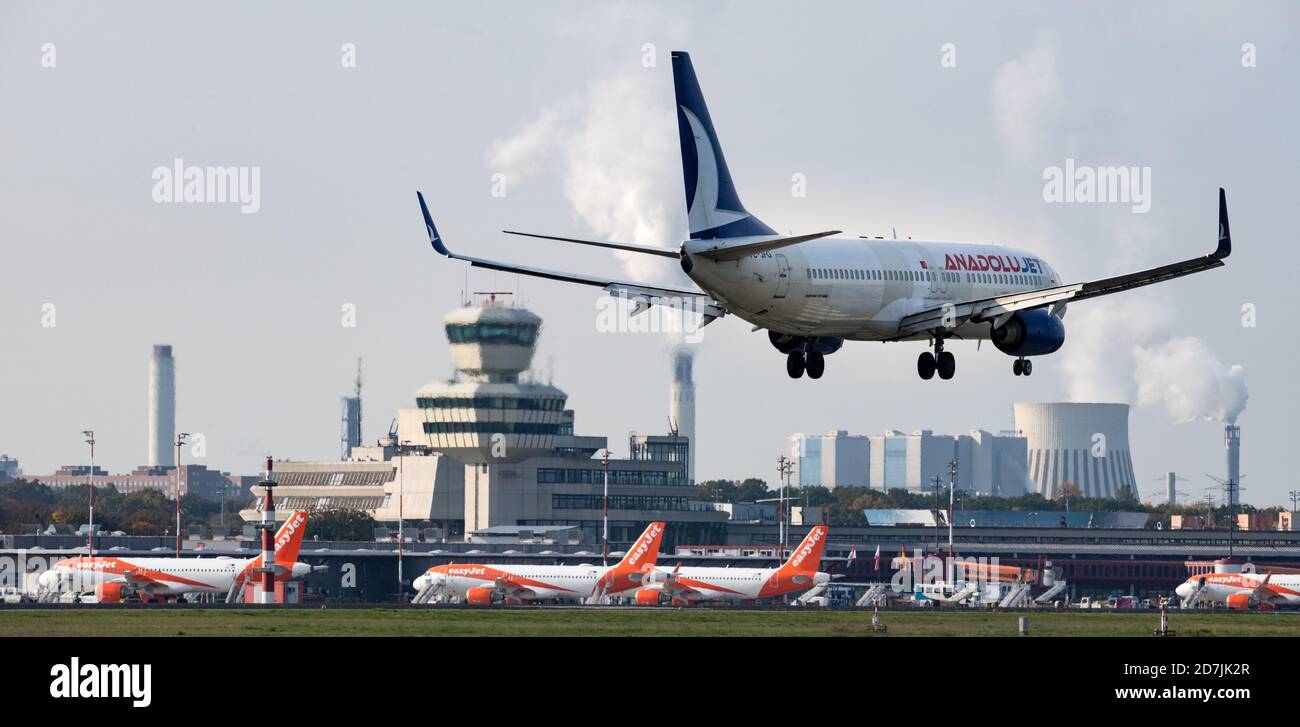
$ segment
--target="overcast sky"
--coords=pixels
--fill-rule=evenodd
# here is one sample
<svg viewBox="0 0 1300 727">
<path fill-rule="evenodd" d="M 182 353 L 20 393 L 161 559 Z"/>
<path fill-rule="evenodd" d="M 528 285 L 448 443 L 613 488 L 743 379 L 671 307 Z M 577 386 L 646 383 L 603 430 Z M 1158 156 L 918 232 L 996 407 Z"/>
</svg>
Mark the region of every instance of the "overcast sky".
<svg viewBox="0 0 1300 727">
<path fill-rule="evenodd" d="M 1280 505 L 1294 485 L 1286 459 L 1300 437 L 1296 414 L 1296 219 L 1298 12 L 1292 3 L 899 4 L 751 2 L 729 3 L 3 3 L 0 20 L 0 448 L 34 475 L 86 458 L 79 430 L 97 430 L 99 461 L 116 473 L 146 460 L 146 375 L 152 343 L 172 343 L 177 363 L 179 428 L 206 435 L 207 465 L 252 474 L 261 458 L 337 457 L 340 404 L 359 356 L 365 357 L 365 439 L 374 440 L 421 385 L 451 372 L 441 317 L 469 290 L 516 290 L 545 323 L 537 361 L 569 395 L 580 433 L 609 435 L 616 454 L 627 452 L 626 433 L 666 429 L 668 336 L 597 331 L 596 289 L 465 269 L 430 252 L 413 191 L 423 189 L 447 243 L 463 252 L 539 265 L 681 282 L 676 265 L 500 235 L 502 228 L 675 244 L 685 231 L 669 52 L 690 50 L 738 189 L 747 207 L 781 232 L 822 230 L 1003 243 L 1039 252 L 1070 280 L 1085 280 L 1208 253 L 1216 243 L 1216 188 L 1227 187 L 1235 248 L 1227 268 L 1069 309 L 1066 346 L 1023 379 L 994 347 L 954 342 L 959 371 L 952 382 L 918 380 L 914 363 L 921 344 L 850 343 L 828 360 L 824 379 L 791 381 L 765 335 L 732 317 L 709 326 L 697 348 L 698 478 L 772 477 L 790 432 L 1009 429 L 1015 400 L 1130 401 L 1133 459 L 1143 494 L 1160 490 L 1163 472 L 1177 470 L 1197 497 L 1223 470 L 1222 427 L 1200 403 L 1243 374 L 1251 395 L 1241 422 L 1245 502 Z M 1130 204 L 1045 203 L 1043 170 L 1067 164 L 1150 167 L 1150 212 L 1135 215 Z M 260 168 L 260 210 L 242 215 L 238 204 L 155 203 L 153 170 L 184 164 Z M 356 327 L 342 325 L 344 305 L 355 305 Z M 806 179 L 806 197 L 791 194 L 794 174 Z M 1244 305 L 1254 306 L 1255 326 L 1242 325 Z"/>
</svg>

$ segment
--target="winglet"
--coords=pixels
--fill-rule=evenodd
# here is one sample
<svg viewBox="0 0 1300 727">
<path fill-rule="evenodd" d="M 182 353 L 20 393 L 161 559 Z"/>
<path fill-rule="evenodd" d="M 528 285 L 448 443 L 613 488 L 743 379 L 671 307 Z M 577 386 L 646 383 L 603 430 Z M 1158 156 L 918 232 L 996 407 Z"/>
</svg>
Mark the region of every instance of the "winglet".
<svg viewBox="0 0 1300 727">
<path fill-rule="evenodd" d="M 1222 259 L 1228 257 L 1231 252 L 1231 239 L 1226 202 L 1226 193 L 1222 186 L 1219 190 L 1219 232 L 1218 245 L 1216 250 L 1211 256 L 1217 259 Z"/>
<path fill-rule="evenodd" d="M 448 248 L 444 245 L 436 228 L 421 192 L 417 191 L 417 195 L 423 216 L 427 232 L 431 243 L 436 252 L 446 257 L 453 257 Z"/>
</svg>

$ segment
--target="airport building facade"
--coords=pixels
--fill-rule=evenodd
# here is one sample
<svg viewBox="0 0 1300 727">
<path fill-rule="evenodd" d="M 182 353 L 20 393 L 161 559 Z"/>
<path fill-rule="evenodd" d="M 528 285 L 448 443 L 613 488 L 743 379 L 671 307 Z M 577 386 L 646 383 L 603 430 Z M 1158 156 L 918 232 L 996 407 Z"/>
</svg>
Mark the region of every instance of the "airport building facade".
<svg viewBox="0 0 1300 727">
<path fill-rule="evenodd" d="M 582 435 L 575 432 L 575 411 L 565 408 L 567 394 L 550 384 L 538 382 L 528 375 L 542 320 L 531 312 L 490 299 L 482 305 L 456 309 L 443 318 L 456 374 L 450 381 L 434 381 L 417 390 L 414 407 L 399 409 L 395 433 L 373 446 L 355 447 L 348 461 L 275 463 L 277 509 L 354 509 L 366 511 L 379 521 L 422 526 L 431 538 L 452 541 L 490 537 L 497 540 L 512 528 L 523 536 L 558 527 L 574 528 L 581 543 L 600 543 L 604 521 L 606 468 L 608 470 L 610 546 L 630 544 L 651 520 L 668 520 L 667 536 L 672 543 L 722 542 L 729 513 L 701 500 L 690 475 L 691 449 L 687 436 L 630 435 L 626 458 L 603 458 L 610 445 L 605 437 Z M 259 518 L 260 497 L 256 497 L 242 513 L 247 521 Z"/>
</svg>

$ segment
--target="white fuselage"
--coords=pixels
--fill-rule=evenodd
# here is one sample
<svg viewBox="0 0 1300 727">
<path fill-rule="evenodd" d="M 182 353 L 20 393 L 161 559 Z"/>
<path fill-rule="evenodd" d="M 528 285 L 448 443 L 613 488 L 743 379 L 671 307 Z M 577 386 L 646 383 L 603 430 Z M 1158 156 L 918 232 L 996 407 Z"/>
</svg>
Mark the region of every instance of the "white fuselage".
<svg viewBox="0 0 1300 727">
<path fill-rule="evenodd" d="M 1198 597 L 1214 603 L 1227 604 L 1230 596 L 1251 592 L 1259 586 L 1265 577 L 1264 573 L 1219 573 L 1205 576 L 1205 583 Z M 1300 574 L 1275 574 L 1269 578 L 1268 591 L 1261 595 L 1262 599 L 1275 606 L 1300 606 Z M 1185 599 L 1195 593 L 1200 577 L 1193 577 L 1179 586 L 1175 591 L 1180 597 Z"/>
<path fill-rule="evenodd" d="M 50 590 L 66 589 L 70 586 L 82 592 L 92 592 L 96 583 L 112 584 L 129 583 L 138 590 L 156 596 L 169 596 L 207 592 L 226 593 L 240 576 L 249 577 L 247 572 L 260 558 L 238 559 L 224 557 L 204 558 L 121 558 L 110 556 L 97 556 L 93 558 L 71 558 L 60 561 L 38 578 L 38 584 Z M 294 563 L 292 577 L 301 577 L 312 570 L 308 564 Z"/>
<path fill-rule="evenodd" d="M 527 589 L 530 593 L 520 592 L 516 597 L 523 599 L 584 599 L 595 594 L 600 577 L 610 568 L 591 565 L 570 566 L 558 565 L 486 565 L 468 564 L 436 566 L 415 580 L 414 587 L 420 590 L 438 580 L 444 592 L 464 599 L 469 590 L 475 588 L 494 587 L 506 581 Z"/>
<path fill-rule="evenodd" d="M 711 567 L 683 567 L 674 571 L 660 570 L 650 578 L 655 582 L 645 585 L 647 589 L 663 590 L 671 594 L 681 589 L 689 593 L 688 600 L 718 600 L 741 601 L 770 597 L 807 589 L 829 581 L 829 574 L 819 572 L 793 571 L 789 569 L 771 569 Z M 665 576 L 674 579 L 678 587 L 664 581 Z"/>
<path fill-rule="evenodd" d="M 902 317 L 941 305 L 1037 289 L 1059 284 L 1060 278 L 1051 266 L 1038 257 L 1024 251 L 995 245 L 901 240 L 822 238 L 729 261 L 716 261 L 692 254 L 687 275 L 731 312 L 754 325 L 791 335 L 830 336 L 853 340 L 878 341 L 895 337 Z M 964 338 L 988 338 L 990 328 L 987 323 L 965 323 L 952 334 Z M 685 244 L 686 253 L 715 246 L 715 240 L 693 240 Z"/>
</svg>

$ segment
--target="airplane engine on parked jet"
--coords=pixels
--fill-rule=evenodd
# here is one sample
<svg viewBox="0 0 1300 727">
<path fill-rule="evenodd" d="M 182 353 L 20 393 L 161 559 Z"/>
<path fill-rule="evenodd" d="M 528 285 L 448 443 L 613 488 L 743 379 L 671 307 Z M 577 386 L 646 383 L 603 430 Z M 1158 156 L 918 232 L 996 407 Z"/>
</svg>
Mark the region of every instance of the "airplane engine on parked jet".
<svg viewBox="0 0 1300 727">
<path fill-rule="evenodd" d="M 1248 593 L 1238 593 L 1227 596 L 1227 606 L 1231 609 L 1244 611 L 1251 609 L 1251 595 Z"/>
<path fill-rule="evenodd" d="M 474 605 L 492 605 L 495 589 L 488 587 L 476 587 L 468 589 L 466 596 L 467 603 Z"/>
<path fill-rule="evenodd" d="M 95 595 L 99 603 L 121 603 L 124 599 L 125 583 L 98 583 L 95 588 Z"/>
<path fill-rule="evenodd" d="M 635 595 L 635 603 L 639 606 L 655 606 L 659 605 L 661 592 L 653 589 L 639 589 Z"/>
</svg>

